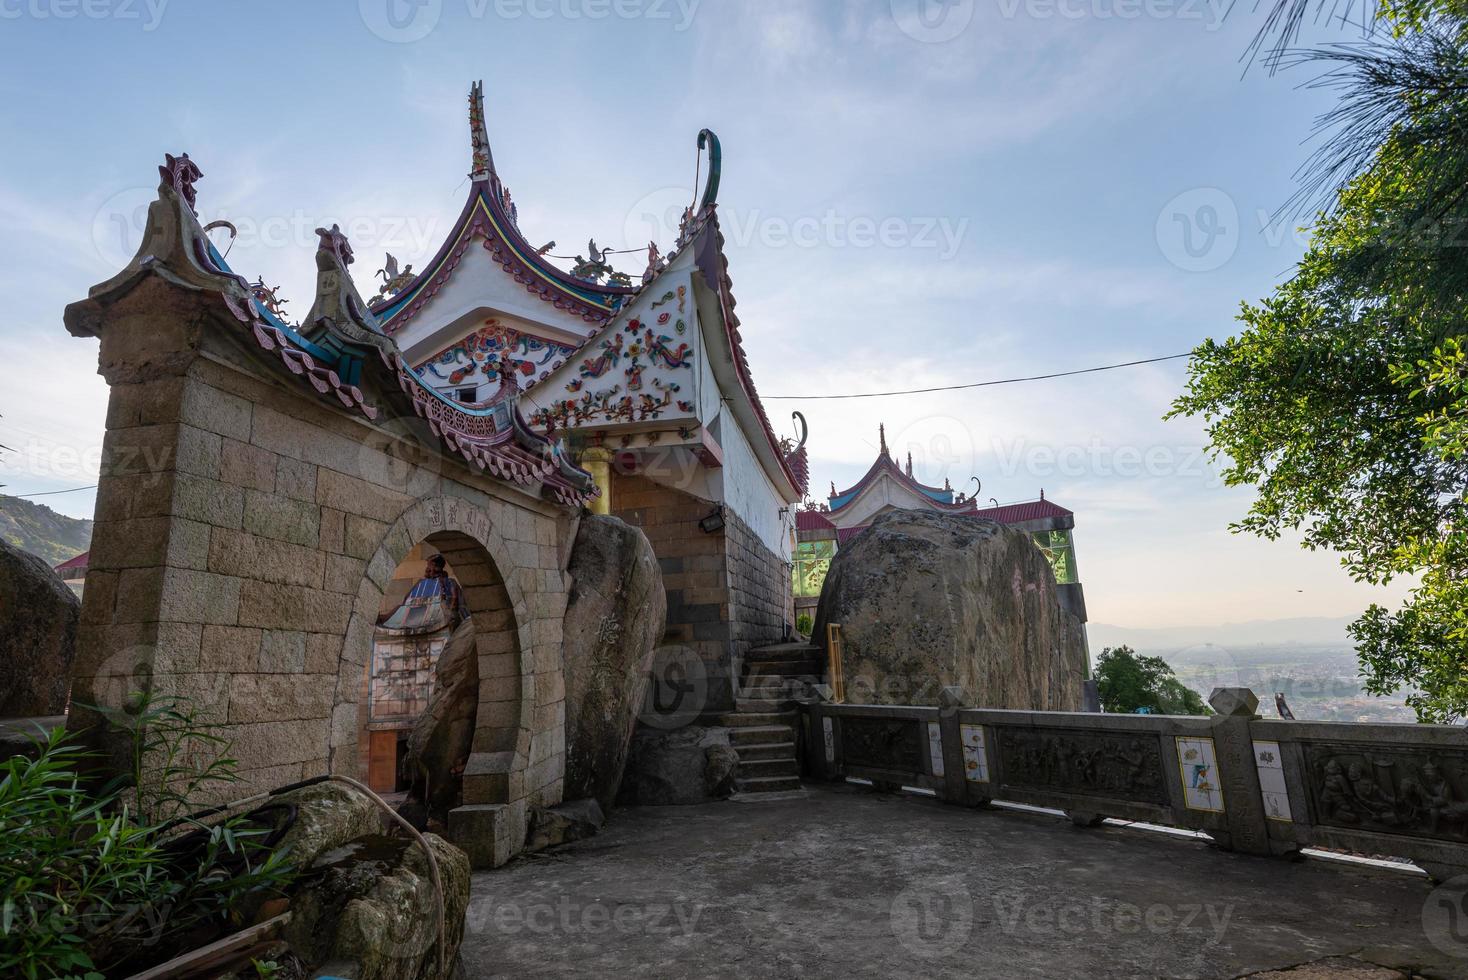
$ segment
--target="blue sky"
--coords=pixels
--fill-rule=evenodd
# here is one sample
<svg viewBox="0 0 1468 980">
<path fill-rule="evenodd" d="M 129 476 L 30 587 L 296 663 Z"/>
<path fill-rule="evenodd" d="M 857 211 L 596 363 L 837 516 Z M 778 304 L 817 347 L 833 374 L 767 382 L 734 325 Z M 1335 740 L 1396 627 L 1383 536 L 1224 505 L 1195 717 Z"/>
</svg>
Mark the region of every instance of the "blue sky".
<svg viewBox="0 0 1468 980">
<path fill-rule="evenodd" d="M 691 196 L 697 130 L 712 126 L 725 145 L 721 212 L 746 341 L 758 387 L 768 396 L 915 388 L 1042 373 L 1177 353 L 1232 330 L 1239 301 L 1264 296 L 1300 255 L 1300 235 L 1267 219 L 1291 194 L 1313 121 L 1330 96 L 1299 87 L 1307 78 L 1244 71 L 1239 59 L 1259 21 L 1245 6 L 1224 20 L 1225 0 L 346 0 L 314 3 L 226 0 L 0 0 L 0 121 L 9 137 L 0 161 L 0 286 L 8 299 L 0 353 L 10 370 L 0 394 L 7 492 L 41 492 L 94 483 L 107 390 L 95 373 L 95 343 L 66 336 L 60 311 L 127 261 L 164 152 L 187 151 L 201 165 L 200 212 L 241 226 L 230 264 L 279 285 L 297 316 L 310 304 L 315 226 L 339 221 L 352 237 L 363 292 L 386 250 L 422 268 L 459 212 L 468 164 L 465 94 L 470 80 L 484 78 L 493 151 L 530 237 L 580 252 L 589 236 L 618 249 L 671 239 L 667 216 Z M 1199 424 L 1160 421 L 1186 372 L 1180 361 L 1106 374 L 929 396 L 767 405 L 784 432 L 796 406 L 809 416 L 816 494 L 855 482 L 875 456 L 879 421 L 898 455 L 913 451 L 919 476 L 1008 502 L 1046 494 L 1077 512 L 1077 554 L 1093 620 L 1142 627 L 1353 613 L 1380 594 L 1350 583 L 1332 556 L 1234 536 L 1225 527 L 1247 509 L 1249 491 L 1225 489 L 1203 457 Z M 70 514 L 90 516 L 91 493 L 36 498 Z"/>
</svg>

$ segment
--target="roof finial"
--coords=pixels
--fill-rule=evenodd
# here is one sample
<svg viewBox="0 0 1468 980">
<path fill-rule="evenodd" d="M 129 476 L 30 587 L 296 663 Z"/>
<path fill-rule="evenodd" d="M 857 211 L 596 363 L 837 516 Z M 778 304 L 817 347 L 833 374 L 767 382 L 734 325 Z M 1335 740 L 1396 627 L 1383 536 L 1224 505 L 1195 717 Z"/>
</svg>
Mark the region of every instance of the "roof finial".
<svg viewBox="0 0 1468 980">
<path fill-rule="evenodd" d="M 909 478 L 913 477 L 913 458 L 910 450 L 907 455 L 906 468 L 906 474 Z"/>
<path fill-rule="evenodd" d="M 834 498 L 838 495 L 833 480 L 830 485 L 830 497 Z"/>
<path fill-rule="evenodd" d="M 472 181 L 488 180 L 494 169 L 486 128 L 483 89 L 482 80 L 472 84 L 469 99 L 469 118 L 471 130 L 472 168 L 470 175 Z"/>
<path fill-rule="evenodd" d="M 1043 501 L 1045 500 L 1045 491 L 1043 486 L 1040 491 L 1040 500 Z"/>
<path fill-rule="evenodd" d="M 880 454 L 885 455 L 890 455 L 885 436 L 885 423 L 879 423 Z"/>
</svg>

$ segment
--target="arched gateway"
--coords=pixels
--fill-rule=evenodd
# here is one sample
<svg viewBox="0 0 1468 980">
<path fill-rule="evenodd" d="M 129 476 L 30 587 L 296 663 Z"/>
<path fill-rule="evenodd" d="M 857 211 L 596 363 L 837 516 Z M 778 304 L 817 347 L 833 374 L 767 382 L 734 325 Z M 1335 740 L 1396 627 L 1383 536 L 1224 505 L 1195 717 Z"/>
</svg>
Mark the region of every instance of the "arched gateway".
<svg viewBox="0 0 1468 980">
<path fill-rule="evenodd" d="M 494 397 L 472 408 L 453 404 L 420 381 L 359 296 L 347 271 L 352 249 L 336 228 L 321 231 L 316 302 L 300 326 L 287 326 L 264 293 L 227 269 L 196 218 L 194 183 L 202 174 L 187 157 L 169 157 L 140 249 L 128 267 L 65 311 L 71 333 L 101 338 L 100 368 L 111 389 L 91 559 L 73 686 L 73 703 L 116 706 L 137 685 L 190 697 L 209 719 L 225 725 L 246 783 L 233 796 L 329 771 L 357 776 L 363 770 L 359 709 L 380 603 L 397 564 L 420 543 L 444 553 L 463 587 L 474 624 L 481 682 L 475 736 L 464 782 L 464 806 L 451 817 L 451 831 L 479 865 L 500 863 L 523 844 L 526 807 L 560 802 L 565 760 L 561 625 L 567 599 L 566 566 L 582 504 L 597 493 L 592 478 L 568 460 L 558 443 L 533 433 L 519 414 L 516 385 L 507 373 Z M 86 725 L 87 711 L 75 710 L 72 724 Z"/>
</svg>

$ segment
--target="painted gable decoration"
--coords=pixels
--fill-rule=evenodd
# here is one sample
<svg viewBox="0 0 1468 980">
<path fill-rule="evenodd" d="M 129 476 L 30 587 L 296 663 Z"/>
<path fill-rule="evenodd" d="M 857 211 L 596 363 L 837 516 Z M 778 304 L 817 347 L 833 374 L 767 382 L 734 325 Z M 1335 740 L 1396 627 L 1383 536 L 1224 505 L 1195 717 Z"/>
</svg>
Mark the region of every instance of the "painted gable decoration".
<svg viewBox="0 0 1468 980">
<path fill-rule="evenodd" d="M 523 380 L 524 385 L 545 379 L 575 353 L 577 348 L 518 331 L 491 316 L 481 328 L 422 364 L 419 369 L 432 381 L 454 386 L 463 384 L 498 383 L 505 367 Z"/>
<path fill-rule="evenodd" d="M 698 335 L 691 306 L 686 272 L 674 272 L 661 277 L 674 281 L 664 289 L 657 286 L 637 298 L 626 311 L 584 346 L 572 368 L 551 379 L 547 386 L 555 392 L 554 401 L 531 416 L 531 424 L 553 430 L 588 424 L 694 418 L 696 414 L 692 391 L 695 359 L 693 343 Z"/>
</svg>

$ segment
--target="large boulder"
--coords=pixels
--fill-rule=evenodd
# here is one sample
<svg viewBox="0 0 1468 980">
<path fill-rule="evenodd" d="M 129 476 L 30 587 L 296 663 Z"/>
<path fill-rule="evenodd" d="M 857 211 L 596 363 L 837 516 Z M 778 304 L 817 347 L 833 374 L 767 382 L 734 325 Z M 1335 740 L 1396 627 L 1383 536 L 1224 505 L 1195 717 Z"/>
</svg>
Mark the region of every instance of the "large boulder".
<svg viewBox="0 0 1468 980">
<path fill-rule="evenodd" d="M 1050 563 L 1025 532 L 980 518 L 929 511 L 900 510 L 885 513 L 839 550 L 831 563 L 819 603 L 815 636 L 825 637 L 827 623 L 840 623 L 846 696 L 849 703 L 937 705 L 943 686 L 958 686 L 965 705 L 1006 709 L 1081 710 L 1086 651 L 1083 624 L 1061 608 Z"/>
<path fill-rule="evenodd" d="M 472 620 L 465 620 L 451 635 L 436 663 L 433 691 L 427 708 L 417 721 L 409 736 L 402 766 L 413 798 L 427 806 L 430 812 L 441 818 L 450 810 L 460 805 L 462 793 L 462 774 L 470 752 L 477 719 L 479 684 L 476 632 Z"/>
<path fill-rule="evenodd" d="M 566 799 L 592 798 L 609 811 L 622 779 L 634 727 L 643 699 L 655 649 L 666 627 L 666 596 L 658 561 L 643 531 L 611 516 L 587 516 L 581 522 L 567 569 L 573 581 L 563 625 L 566 698 Z"/>
<path fill-rule="evenodd" d="M 304 870 L 290 901 L 292 918 L 285 930 L 290 951 L 312 975 L 351 977 L 355 980 L 447 980 L 452 975 L 463 936 L 470 886 L 470 865 L 464 852 L 431 833 L 425 839 L 434 856 L 440 879 L 444 929 L 441 944 L 438 934 L 439 893 L 435 891 L 423 845 L 405 837 L 363 836 L 320 855 Z"/>
<path fill-rule="evenodd" d="M 80 606 L 78 598 L 43 560 L 0 539 L 0 718 L 61 715 L 65 707 L 70 673 L 75 653 L 75 638 Z"/>
<path fill-rule="evenodd" d="M 691 726 L 669 731 L 648 727 L 640 728 L 635 735 L 618 802 L 630 805 L 689 805 L 725 799 L 732 794 L 738 767 L 738 757 L 727 728 Z"/>
</svg>

